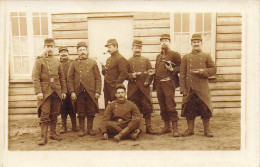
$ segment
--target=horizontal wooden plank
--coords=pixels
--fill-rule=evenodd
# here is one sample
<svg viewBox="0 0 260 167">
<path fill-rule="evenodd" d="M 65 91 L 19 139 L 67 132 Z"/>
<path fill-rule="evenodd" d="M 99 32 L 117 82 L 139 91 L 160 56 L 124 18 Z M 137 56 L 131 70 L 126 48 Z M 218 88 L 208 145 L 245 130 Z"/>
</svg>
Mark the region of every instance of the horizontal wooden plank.
<svg viewBox="0 0 260 167">
<path fill-rule="evenodd" d="M 76 38 L 81 39 L 88 38 L 88 31 L 86 30 L 82 30 L 78 31 L 53 31 L 53 37 L 56 39 L 67 39 Z"/>
<path fill-rule="evenodd" d="M 150 61 L 155 61 L 157 56 L 159 53 L 160 52 L 153 53 L 145 52 L 143 53 L 142 51 L 142 56 L 149 58 Z"/>
<path fill-rule="evenodd" d="M 141 40 L 143 44 L 154 44 L 159 45 L 160 43 L 160 36 L 146 36 L 144 37 L 134 37 L 134 40 Z"/>
<path fill-rule="evenodd" d="M 88 28 L 88 23 L 86 22 L 77 22 L 75 23 L 53 23 L 52 26 L 52 30 L 57 30 L 55 31 L 60 30 L 87 30 Z"/>
<path fill-rule="evenodd" d="M 11 84 L 18 84 L 16 83 L 20 84 L 23 83 L 27 84 L 28 83 L 32 83 L 32 79 L 30 78 L 16 78 L 14 79 L 10 79 L 9 82 Z"/>
<path fill-rule="evenodd" d="M 233 66 L 235 67 L 218 67 L 217 70 L 217 74 L 241 74 L 241 67 L 237 67 Z"/>
<path fill-rule="evenodd" d="M 242 25 L 242 17 L 217 17 L 217 25 L 223 26 L 224 25 Z"/>
<path fill-rule="evenodd" d="M 230 66 L 241 66 L 241 59 L 218 59 L 217 57 L 216 62 L 216 66 L 220 67 L 224 67 L 223 66 L 225 67 Z"/>
<path fill-rule="evenodd" d="M 241 50 L 242 48 L 241 42 L 217 42 L 216 45 L 216 50 Z"/>
<path fill-rule="evenodd" d="M 15 102 L 11 102 L 7 103 L 10 105 L 7 107 L 12 108 L 33 108 L 37 107 L 37 101 L 17 101 Z"/>
<path fill-rule="evenodd" d="M 9 88 L 9 95 L 34 95 L 35 93 L 34 92 L 34 88 L 30 87 L 32 88 Z"/>
<path fill-rule="evenodd" d="M 216 78 L 217 82 L 241 82 L 241 74 L 230 74 L 232 75 L 228 74 L 222 74 L 220 75 L 216 75 Z"/>
<path fill-rule="evenodd" d="M 88 39 L 55 39 L 55 46 L 59 46 L 57 47 L 61 46 L 65 46 L 72 47 L 70 46 L 76 47 L 78 42 L 87 42 L 88 44 Z"/>
<path fill-rule="evenodd" d="M 240 13 L 217 13 L 217 17 L 230 17 L 235 16 L 233 17 L 238 16 L 242 16 L 242 14 Z"/>
<path fill-rule="evenodd" d="M 33 84 L 31 83 L 23 83 L 19 84 L 21 83 L 17 83 L 15 84 L 12 83 L 8 85 L 10 86 L 8 87 L 13 88 L 13 87 L 20 88 L 27 88 L 25 87 L 29 88 L 27 87 L 33 87 Z"/>
<path fill-rule="evenodd" d="M 31 101 L 35 100 L 36 101 L 37 100 L 37 96 L 35 95 L 12 95 L 14 96 L 9 96 L 9 101 L 8 99 L 9 103 L 11 101 L 15 101 L 13 102 L 18 101 Z"/>
<path fill-rule="evenodd" d="M 230 42 L 228 41 L 235 42 L 241 42 L 242 40 L 242 34 L 217 34 L 217 42 Z"/>
<path fill-rule="evenodd" d="M 135 13 L 134 14 L 134 20 L 142 20 L 157 19 L 169 19 L 170 17 L 170 13 L 168 12 L 137 12 Z"/>
<path fill-rule="evenodd" d="M 211 83 L 209 84 L 210 90 L 241 90 L 241 83 L 239 82 L 217 82 L 215 83 Z"/>
<path fill-rule="evenodd" d="M 242 33 L 242 26 L 217 26 L 217 33 Z"/>
<path fill-rule="evenodd" d="M 162 27 L 166 28 L 170 28 L 170 20 L 168 19 L 163 19 L 161 20 L 136 20 L 132 23 L 134 23 L 134 28 L 162 28 Z"/>
<path fill-rule="evenodd" d="M 13 115 L 28 114 L 37 114 L 37 108 L 36 107 L 34 108 L 12 108 L 8 109 L 8 113 L 9 115 Z"/>
<path fill-rule="evenodd" d="M 239 50 L 230 50 L 222 51 L 218 50 L 220 51 L 216 51 L 216 56 L 217 60 L 219 58 L 226 58 L 226 59 L 230 58 L 234 59 L 232 58 L 241 58 L 242 52 Z"/>
<path fill-rule="evenodd" d="M 168 28 L 152 28 L 150 29 L 134 29 L 134 35 L 135 37 L 146 36 L 159 36 L 163 34 L 167 34 L 167 33 L 169 34 L 170 33 L 170 29 Z"/>
<path fill-rule="evenodd" d="M 238 108 L 214 108 L 213 111 L 213 116 L 214 118 L 214 113 L 222 112 L 231 113 L 240 113 L 241 112 L 241 108 L 240 107 Z"/>
<path fill-rule="evenodd" d="M 52 14 L 52 21 L 53 23 L 58 22 L 86 22 L 87 20 L 87 18 L 88 14 L 60 14 L 58 15 Z"/>
<path fill-rule="evenodd" d="M 161 46 L 159 45 L 143 45 L 142 47 L 142 51 L 145 52 L 160 52 L 161 50 Z"/>
</svg>

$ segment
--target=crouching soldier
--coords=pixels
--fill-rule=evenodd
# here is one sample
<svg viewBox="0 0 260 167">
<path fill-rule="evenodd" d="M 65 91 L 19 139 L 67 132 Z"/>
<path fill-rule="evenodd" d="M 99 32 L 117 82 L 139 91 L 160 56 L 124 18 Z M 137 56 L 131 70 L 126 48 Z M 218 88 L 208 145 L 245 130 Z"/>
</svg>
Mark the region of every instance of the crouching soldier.
<svg viewBox="0 0 260 167">
<path fill-rule="evenodd" d="M 101 93 L 101 75 L 97 64 L 95 60 L 88 57 L 88 53 L 87 46 L 85 42 L 79 42 L 77 45 L 77 50 L 79 57 L 71 63 L 70 67 L 69 67 L 67 79 L 68 79 L 68 88 L 71 95 L 71 99 L 75 102 L 75 109 L 78 116 L 80 129 L 79 134 L 80 138 L 85 135 L 85 117 L 87 117 L 87 134 L 94 136 L 96 134 L 93 130 L 93 123 L 95 115 L 99 108 L 98 105 L 98 99 Z"/>
<path fill-rule="evenodd" d="M 62 67 L 58 59 L 54 58 L 53 52 L 54 50 L 54 40 L 51 38 L 46 38 L 44 42 L 44 50 L 45 48 L 44 54 L 38 57 L 35 61 L 32 73 L 32 78 L 35 92 L 37 96 L 38 101 L 37 105 L 38 111 L 38 117 L 40 118 L 41 132 L 41 140 L 38 145 L 45 145 L 47 142 L 47 136 L 48 126 L 50 123 L 50 139 L 57 140 L 61 140 L 60 136 L 56 134 L 56 129 L 57 117 L 59 116 L 62 100 L 66 98 L 67 89 L 66 86 L 65 79 Z"/>
<path fill-rule="evenodd" d="M 191 53 L 184 56 L 181 62 L 180 69 L 180 91 L 183 96 L 182 107 L 182 111 L 181 116 L 186 117 L 188 128 L 181 136 L 190 136 L 194 134 L 194 121 L 197 116 L 201 116 L 203 121 L 204 129 L 204 135 L 208 137 L 214 137 L 210 134 L 209 125 L 210 117 L 212 117 L 212 113 L 213 107 L 212 107 L 210 91 L 208 81 L 208 77 L 212 76 L 216 74 L 216 67 L 210 55 L 205 53 L 201 52 L 202 39 L 200 34 L 192 34 L 191 44 L 193 49 Z"/>
<path fill-rule="evenodd" d="M 105 109 L 103 117 L 103 121 L 100 129 L 102 134 L 103 134 L 103 139 L 107 140 L 110 137 L 114 136 L 114 140 L 118 142 L 123 138 L 129 138 L 133 140 L 136 140 L 141 132 L 141 131 L 142 130 L 138 129 L 141 123 L 142 116 L 136 105 L 132 102 L 126 99 L 126 89 L 124 85 L 122 84 L 118 84 L 115 88 L 116 93 L 115 94 L 117 100 L 114 101 L 108 104 L 107 108 Z"/>
<path fill-rule="evenodd" d="M 72 127 L 72 131 L 77 132 L 78 130 L 78 128 L 76 124 L 76 114 L 73 109 L 70 95 L 68 93 L 66 97 L 63 101 L 62 107 L 60 111 L 61 115 L 62 129 L 60 132 L 62 134 L 67 132 L 67 118 L 68 114 L 71 120 Z M 70 54 L 68 53 L 68 49 L 66 46 L 63 46 L 59 47 L 59 52 L 61 65 L 65 76 L 65 80 L 67 84 L 67 75 L 69 67 L 72 61 L 68 56 Z M 67 90 L 68 92 L 68 89 Z"/>
</svg>

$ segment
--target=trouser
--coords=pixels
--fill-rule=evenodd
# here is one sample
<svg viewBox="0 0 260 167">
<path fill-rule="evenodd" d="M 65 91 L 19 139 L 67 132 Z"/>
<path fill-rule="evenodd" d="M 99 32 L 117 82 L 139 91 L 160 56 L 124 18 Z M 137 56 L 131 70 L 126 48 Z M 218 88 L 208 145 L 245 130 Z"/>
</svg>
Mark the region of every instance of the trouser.
<svg viewBox="0 0 260 167">
<path fill-rule="evenodd" d="M 152 105 L 150 99 L 149 100 L 139 88 L 130 98 L 129 96 L 129 100 L 135 103 L 140 111 L 143 115 L 144 118 L 148 118 L 151 117 L 152 109 Z"/>
<path fill-rule="evenodd" d="M 169 121 L 176 121 L 179 119 L 178 114 L 176 110 L 175 95 L 175 86 L 173 82 L 174 81 L 162 81 L 156 80 L 156 84 L 155 85 L 160 108 L 161 112 L 160 113 L 162 120 L 166 122 Z"/>
<path fill-rule="evenodd" d="M 42 104 L 40 108 L 41 108 L 41 112 L 40 121 L 41 124 L 49 124 L 51 122 L 57 122 L 57 117 L 59 116 L 60 112 L 59 113 L 61 106 L 61 102 L 60 97 L 55 93 L 57 92 L 53 92 L 50 96 L 48 96 Z"/>
<path fill-rule="evenodd" d="M 77 97 L 77 101 L 76 99 L 75 104 L 76 112 L 80 118 L 85 118 L 85 116 L 92 118 L 94 118 L 96 110 L 96 105 L 95 103 L 89 94 L 86 90 L 83 90 Z"/>
<path fill-rule="evenodd" d="M 105 80 L 104 85 L 104 93 L 105 107 L 106 108 L 108 104 L 108 102 L 112 102 L 112 101 L 116 100 L 115 93 L 115 88 L 111 86 L 107 83 L 106 82 Z"/>
<path fill-rule="evenodd" d="M 66 97 L 64 100 L 61 101 L 63 101 L 62 106 L 60 111 L 61 117 L 66 118 L 67 118 L 68 114 L 70 117 L 71 118 L 76 116 L 76 114 L 73 110 L 71 99 L 70 98 L 68 93 Z"/>
<path fill-rule="evenodd" d="M 105 129 L 106 127 L 106 131 L 109 136 L 110 137 L 114 136 L 121 132 L 124 128 L 128 127 L 129 129 L 129 133 L 133 132 L 137 129 L 139 128 L 141 121 L 139 120 L 131 120 L 130 122 L 122 123 L 115 121 L 110 121 L 106 124 Z"/>
<path fill-rule="evenodd" d="M 188 94 L 188 99 L 186 104 L 184 104 L 184 109 L 185 107 L 184 114 L 187 120 L 194 120 L 197 116 L 201 116 L 202 119 L 208 119 L 213 116 L 212 115 L 212 114 L 205 103 L 200 99 L 194 91 L 192 91 L 192 92 Z"/>
</svg>

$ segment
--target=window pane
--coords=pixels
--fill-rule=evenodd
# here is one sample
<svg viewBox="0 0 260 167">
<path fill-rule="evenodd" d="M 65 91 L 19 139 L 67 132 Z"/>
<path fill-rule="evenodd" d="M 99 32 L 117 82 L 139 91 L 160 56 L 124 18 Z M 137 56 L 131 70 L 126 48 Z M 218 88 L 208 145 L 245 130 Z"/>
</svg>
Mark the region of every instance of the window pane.
<svg viewBox="0 0 260 167">
<path fill-rule="evenodd" d="M 41 20 L 41 24 L 42 28 L 41 26 L 42 30 L 42 35 L 48 35 L 48 18 L 46 17 L 42 17 Z"/>
<path fill-rule="evenodd" d="M 19 37 L 14 37 L 12 38 L 13 44 L 13 54 L 16 55 L 20 55 L 20 44 Z"/>
<path fill-rule="evenodd" d="M 19 16 L 26 16 L 26 13 L 24 12 L 19 12 Z"/>
<path fill-rule="evenodd" d="M 21 71 L 22 68 L 21 67 L 21 57 L 19 56 L 14 56 L 14 70 L 16 74 L 21 74 L 22 69 Z"/>
<path fill-rule="evenodd" d="M 41 16 L 47 16 L 47 12 L 41 12 Z"/>
<path fill-rule="evenodd" d="M 175 15 L 174 13 L 174 32 L 181 32 L 181 14 L 180 13 L 176 13 Z"/>
<path fill-rule="evenodd" d="M 196 32 L 202 32 L 203 30 L 203 14 L 201 13 L 197 13 L 196 16 Z"/>
<path fill-rule="evenodd" d="M 19 36 L 19 30 L 18 21 L 18 17 L 13 17 L 11 18 L 12 30 L 12 36 Z"/>
<path fill-rule="evenodd" d="M 190 21 L 189 14 L 182 14 L 182 32 L 189 32 L 190 26 Z"/>
<path fill-rule="evenodd" d="M 205 33 L 203 36 L 203 41 L 202 45 L 204 53 L 205 52 L 211 52 L 211 34 L 209 33 Z"/>
<path fill-rule="evenodd" d="M 11 12 L 11 16 L 18 16 L 18 13 L 16 12 Z"/>
<path fill-rule="evenodd" d="M 20 34 L 21 36 L 26 35 L 27 35 L 27 22 L 25 17 L 20 17 Z"/>
<path fill-rule="evenodd" d="M 35 56 L 39 56 L 42 52 L 43 46 L 43 41 L 45 41 L 41 38 L 43 37 L 34 37 L 34 54 Z"/>
<path fill-rule="evenodd" d="M 30 68 L 29 61 L 29 57 L 27 56 L 23 56 L 22 59 L 22 70 L 23 74 L 29 74 L 30 73 L 29 66 Z"/>
<path fill-rule="evenodd" d="M 36 35 L 40 35 L 40 24 L 39 17 L 33 17 L 33 34 Z"/>
<path fill-rule="evenodd" d="M 205 13 L 204 16 L 204 31 L 211 31 L 211 14 L 209 13 Z"/>
<path fill-rule="evenodd" d="M 177 52 L 181 53 L 181 36 L 183 35 L 174 35 L 173 47 L 176 52 L 177 50 Z"/>
<path fill-rule="evenodd" d="M 28 55 L 28 38 L 26 37 L 21 37 L 21 54 L 24 55 Z"/>
<path fill-rule="evenodd" d="M 33 12 L 32 15 L 35 16 L 39 16 L 39 12 Z"/>
<path fill-rule="evenodd" d="M 191 52 L 191 50 L 190 46 L 191 48 L 190 35 L 182 35 L 182 42 L 181 40 L 182 46 L 182 53 L 187 53 Z"/>
</svg>

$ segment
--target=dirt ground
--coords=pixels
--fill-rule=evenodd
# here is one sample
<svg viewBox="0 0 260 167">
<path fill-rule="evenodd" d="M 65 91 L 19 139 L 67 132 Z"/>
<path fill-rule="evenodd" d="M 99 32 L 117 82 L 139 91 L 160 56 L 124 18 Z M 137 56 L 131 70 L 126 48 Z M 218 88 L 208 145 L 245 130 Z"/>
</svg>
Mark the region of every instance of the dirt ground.
<svg viewBox="0 0 260 167">
<path fill-rule="evenodd" d="M 195 134 L 190 137 L 183 137 L 173 138 L 171 133 L 160 135 L 153 135 L 145 134 L 144 126 L 142 126 L 143 132 L 136 141 L 128 140 L 123 140 L 118 143 L 114 142 L 112 139 L 108 140 L 100 140 L 101 136 L 98 126 L 100 124 L 102 113 L 96 115 L 94 122 L 94 129 L 98 135 L 95 136 L 90 136 L 78 137 L 78 134 L 70 131 L 65 134 L 61 134 L 63 140 L 61 141 L 48 140 L 48 143 L 44 146 L 37 146 L 40 139 L 40 131 L 39 120 L 36 115 L 18 116 L 9 116 L 9 124 L 8 147 L 10 151 L 14 151 L 18 150 L 22 151 L 35 150 L 69 150 L 73 151 L 86 150 L 239 150 L 241 145 L 240 132 L 240 113 L 234 112 L 231 113 L 223 112 L 218 113 L 214 113 L 211 122 L 211 130 L 214 136 L 213 138 L 208 138 L 203 135 L 203 127 L 202 120 L 198 116 L 195 122 Z M 163 123 L 158 113 L 155 113 L 152 118 L 152 125 L 153 129 L 158 131 L 163 127 Z M 180 133 L 184 132 L 187 128 L 186 119 L 181 118 L 178 123 Z M 59 132 L 61 125 L 60 116 L 57 127 L 57 131 Z M 68 119 L 68 129 L 70 130 L 71 126 L 69 118 Z"/>
</svg>

